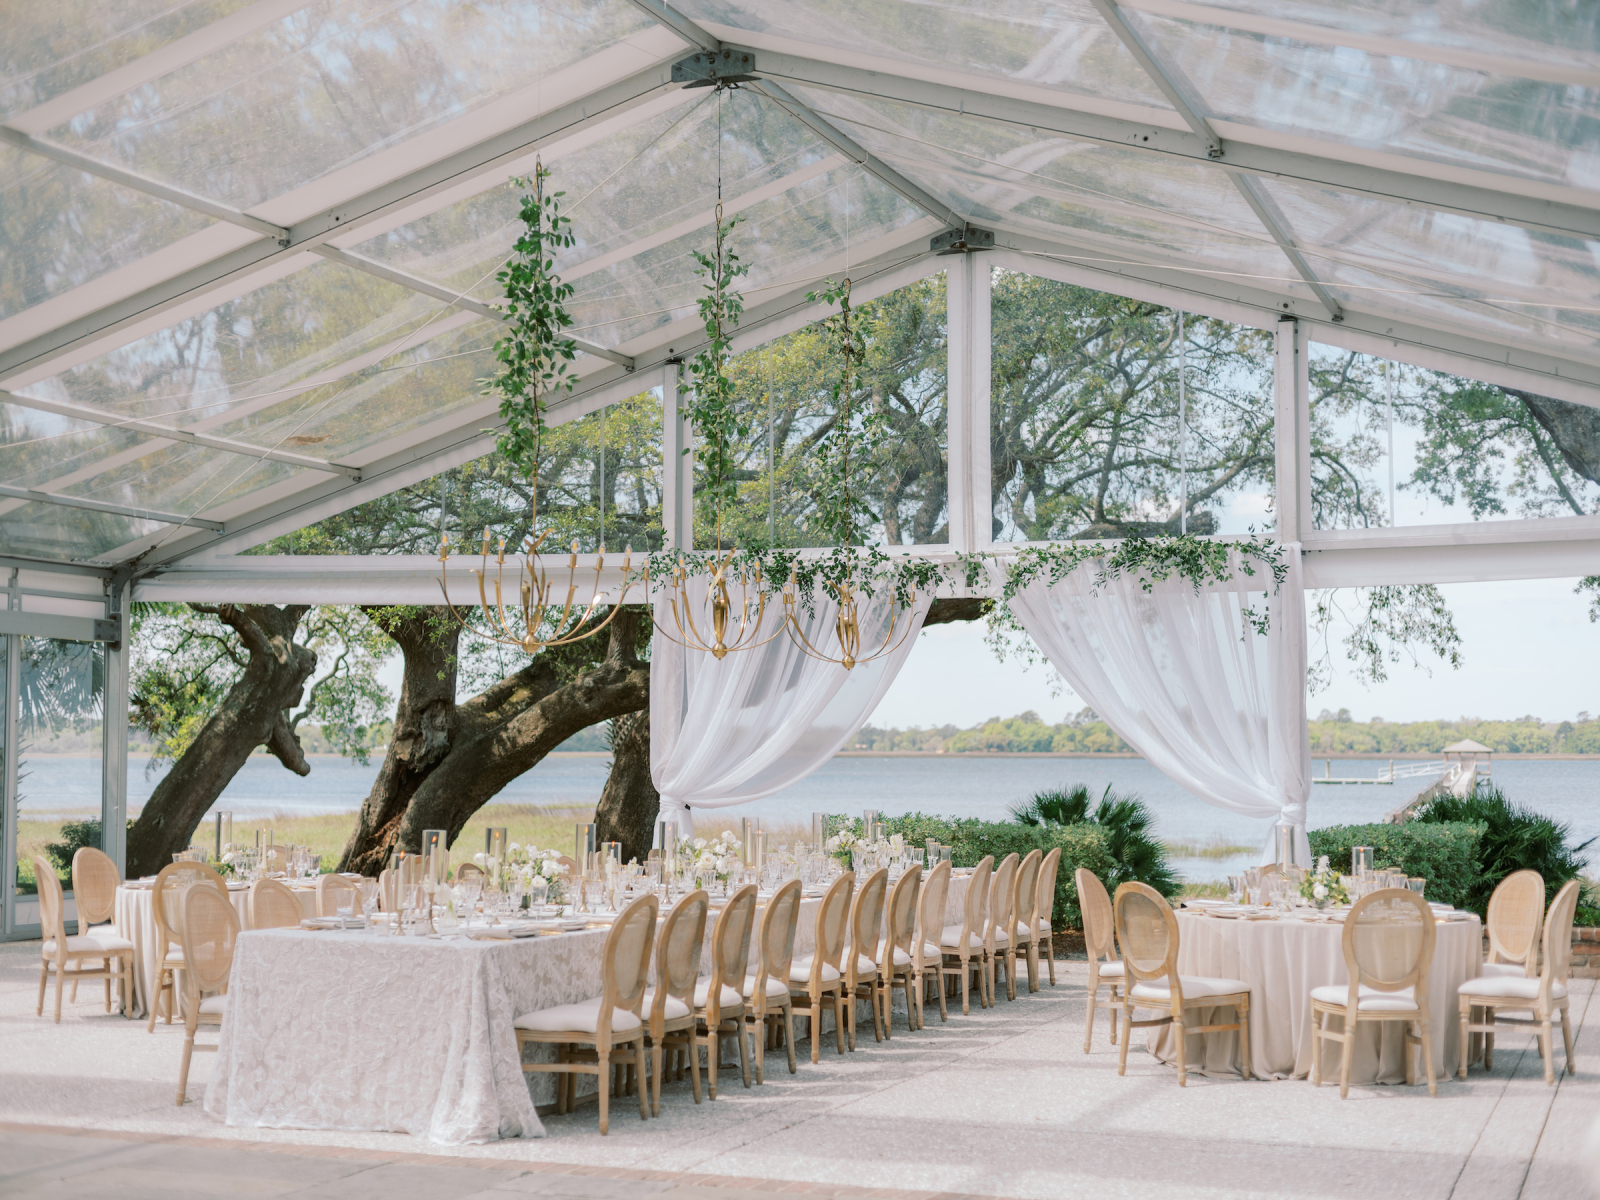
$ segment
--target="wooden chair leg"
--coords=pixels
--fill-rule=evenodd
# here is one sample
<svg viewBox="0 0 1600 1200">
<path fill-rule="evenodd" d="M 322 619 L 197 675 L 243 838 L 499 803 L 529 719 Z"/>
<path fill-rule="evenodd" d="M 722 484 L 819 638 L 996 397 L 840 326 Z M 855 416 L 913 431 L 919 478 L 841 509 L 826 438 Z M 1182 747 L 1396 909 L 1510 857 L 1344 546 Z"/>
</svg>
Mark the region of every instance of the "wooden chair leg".
<svg viewBox="0 0 1600 1200">
<path fill-rule="evenodd" d="M 56 976 L 54 1020 L 56 1024 L 60 1023 L 62 1007 L 63 987 L 64 982 L 62 969 L 59 965 Z"/>
<path fill-rule="evenodd" d="M 1467 1079 L 1469 1048 L 1470 1003 L 1467 998 L 1462 997 L 1459 1006 L 1459 1030 L 1457 1075 L 1460 1080 Z"/>
<path fill-rule="evenodd" d="M 47 961 L 41 961 L 39 989 L 36 1016 L 42 1016 L 49 973 L 49 965 Z"/>
<path fill-rule="evenodd" d="M 680 1054 L 686 1054 L 691 1079 L 694 1101 L 697 1105 L 702 1102 L 703 1092 L 700 1068 L 698 1048 L 694 1039 L 694 1032 L 691 1028 L 686 1052 L 680 1049 Z"/>
<path fill-rule="evenodd" d="M 752 1085 L 752 1079 L 750 1055 L 747 1045 L 744 1016 L 742 1014 L 735 1019 L 736 1032 L 735 1036 L 738 1043 L 743 1086 L 748 1090 Z"/>
<path fill-rule="evenodd" d="M 1575 1074 L 1572 1051 L 1572 1039 L 1568 1008 L 1564 1005 L 1560 1010 L 1560 1015 L 1565 1054 L 1564 1063 L 1565 1074 Z"/>
<path fill-rule="evenodd" d="M 1118 1072 L 1119 1076 L 1125 1075 L 1128 1045 L 1129 1038 L 1124 1038 L 1119 1048 L 1119 1059 Z M 1128 1021 L 1132 1022 L 1132 1009 L 1124 1005 L 1124 1012 Z"/>
<path fill-rule="evenodd" d="M 962 1011 L 964 1016 L 970 1015 L 969 996 L 969 971 L 966 960 L 962 961 Z"/>
<path fill-rule="evenodd" d="M 1091 974 L 1088 982 L 1083 1053 L 1087 1054 L 1091 1051 L 1092 1033 L 1096 1011 L 1099 1005 L 1098 981 L 1097 974 L 1091 969 Z"/>
<path fill-rule="evenodd" d="M 718 1081 L 718 1070 L 720 1055 L 720 1042 L 715 1030 L 711 1028 L 708 1023 L 707 1037 L 705 1042 L 707 1053 L 707 1070 L 708 1092 L 709 1098 L 714 1101 L 717 1097 Z M 698 1046 L 692 1051 L 698 1053 Z"/>
<path fill-rule="evenodd" d="M 597 1076 L 599 1087 L 599 1130 L 602 1136 L 609 1133 L 609 1110 L 612 1073 L 610 1066 L 610 1046 L 597 1044 L 596 1049 L 599 1061 L 599 1069 Z"/>
<path fill-rule="evenodd" d="M 1348 1097 L 1356 1029 L 1356 1023 L 1347 1014 L 1341 1018 L 1343 1038 L 1341 1049 L 1340 1090 L 1341 1100 Z"/>
<path fill-rule="evenodd" d="M 1176 1063 L 1179 1087 L 1186 1087 L 1187 1072 L 1186 1067 L 1186 1034 L 1184 1025 L 1181 1017 L 1174 1020 L 1172 1026 L 1175 1034 L 1176 1056 Z"/>
<path fill-rule="evenodd" d="M 857 1026 L 856 999 L 852 991 L 845 1006 L 848 1029 L 848 1047 L 851 1052 L 855 1051 L 857 1044 Z"/>
<path fill-rule="evenodd" d="M 660 1109 L 660 1094 L 663 1066 L 663 1049 L 658 1041 L 651 1049 L 651 1065 L 653 1069 L 649 1077 L 648 1084 L 650 1092 L 650 1100 L 651 1114 L 658 1117 Z"/>
<path fill-rule="evenodd" d="M 1055 959 L 1053 949 L 1053 934 L 1045 934 L 1042 939 L 1046 954 L 1046 959 L 1050 983 L 1052 987 L 1056 986 L 1056 976 Z"/>
<path fill-rule="evenodd" d="M 176 1105 L 180 1107 L 186 1102 L 186 1087 L 194 1045 L 195 1031 L 195 1021 L 186 1022 L 186 1032 L 185 1043 L 180 1066 L 180 1075 L 176 1099 Z"/>
<path fill-rule="evenodd" d="M 644 1039 L 641 1035 L 635 1042 L 635 1062 L 632 1066 L 636 1075 L 641 1120 L 646 1120 L 650 1115 L 649 1086 L 646 1071 L 646 1061 Z"/>
<path fill-rule="evenodd" d="M 885 1039 L 884 1022 L 880 1018 L 880 1009 L 879 998 L 882 991 L 880 977 L 874 977 L 868 984 L 870 1006 L 872 1010 L 874 1026 L 875 1040 L 880 1043 Z"/>
<path fill-rule="evenodd" d="M 784 1033 L 784 1040 L 787 1056 L 788 1068 L 791 1075 L 796 1074 L 797 1070 L 793 1021 L 793 1009 L 792 1004 L 786 1002 L 783 1007 Z"/>
<path fill-rule="evenodd" d="M 1438 1097 L 1438 1088 L 1431 1048 L 1431 1033 L 1430 1024 L 1426 1019 L 1419 1022 L 1421 1050 L 1429 1092 L 1431 1097 Z"/>
<path fill-rule="evenodd" d="M 1546 1014 L 1541 1021 L 1538 1030 L 1538 1037 L 1541 1055 L 1543 1060 L 1545 1081 L 1547 1085 L 1553 1085 L 1555 1081 L 1553 1064 L 1552 1027 L 1550 1016 Z M 59 988 L 58 990 L 58 1020 L 59 1018 Z"/>
<path fill-rule="evenodd" d="M 1119 1030 L 1118 1032 L 1119 1016 L 1118 1009 L 1114 1003 L 1108 1011 L 1109 1031 L 1109 1040 L 1112 1045 L 1118 1044 Z M 1109 988 L 1110 998 L 1115 1003 L 1122 998 L 1122 991 L 1116 983 L 1112 983 Z"/>
<path fill-rule="evenodd" d="M 940 1017 L 942 1023 L 946 1023 L 948 1019 L 947 1000 L 943 971 L 941 966 L 936 975 L 936 984 Z"/>
<path fill-rule="evenodd" d="M 1311 1082 L 1314 1087 L 1320 1087 L 1322 1080 L 1322 1046 L 1323 1040 L 1322 1031 L 1325 1027 L 1326 1013 L 1314 1012 L 1312 1022 L 1311 1069 Z"/>
<path fill-rule="evenodd" d="M 1251 1078 L 1250 1022 L 1248 1002 L 1248 997 L 1244 1006 L 1238 1010 L 1240 1051 L 1242 1078 L 1247 1080 Z"/>
<path fill-rule="evenodd" d="M 832 999 L 835 1027 L 835 1036 L 837 1053 L 842 1056 L 846 1053 L 845 1010 L 842 985 L 832 992 Z"/>
</svg>

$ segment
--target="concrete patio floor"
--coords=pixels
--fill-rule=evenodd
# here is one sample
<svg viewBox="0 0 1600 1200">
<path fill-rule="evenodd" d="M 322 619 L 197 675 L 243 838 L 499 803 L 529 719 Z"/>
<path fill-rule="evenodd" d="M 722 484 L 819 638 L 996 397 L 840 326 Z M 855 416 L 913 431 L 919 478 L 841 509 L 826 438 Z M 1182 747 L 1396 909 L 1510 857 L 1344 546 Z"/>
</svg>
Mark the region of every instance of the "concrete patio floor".
<svg viewBox="0 0 1600 1200">
<path fill-rule="evenodd" d="M 1501 1038 L 1494 1071 L 1441 1082 L 1437 1100 L 1422 1087 L 1358 1087 L 1342 1102 L 1335 1087 L 1191 1078 L 1187 1088 L 1136 1045 L 1124 1078 L 1102 1031 L 1090 1056 L 1081 1053 L 1085 964 L 1058 963 L 1060 986 L 941 1024 L 876 1045 L 867 1024 L 860 1050 L 841 1059 L 826 1036 L 821 1065 L 810 1067 L 806 1042 L 798 1076 L 770 1059 L 766 1085 L 746 1091 L 733 1076 L 717 1101 L 694 1105 L 686 1084 L 667 1086 L 660 1119 L 642 1123 L 626 1101 L 614 1108 L 611 1136 L 599 1137 L 592 1105 L 547 1121 L 547 1138 L 476 1146 L 446 1147 L 402 1135 L 228 1129 L 206 1116 L 199 1103 L 173 1105 L 183 1031 L 109 1016 L 87 987 L 57 1025 L 35 1015 L 38 943 L 0 946 L 0 1197 L 253 1195 L 448 1200 L 506 1195 L 736 1197 L 793 1192 L 834 1197 L 960 1195 L 1027 1197 L 1251 1197 L 1586 1198 L 1600 1174 L 1600 1013 L 1593 980 L 1573 982 L 1577 1074 L 1547 1088 L 1533 1039 L 1514 1033 Z M 213 1057 L 197 1054 L 189 1094 L 201 1100 Z"/>
</svg>

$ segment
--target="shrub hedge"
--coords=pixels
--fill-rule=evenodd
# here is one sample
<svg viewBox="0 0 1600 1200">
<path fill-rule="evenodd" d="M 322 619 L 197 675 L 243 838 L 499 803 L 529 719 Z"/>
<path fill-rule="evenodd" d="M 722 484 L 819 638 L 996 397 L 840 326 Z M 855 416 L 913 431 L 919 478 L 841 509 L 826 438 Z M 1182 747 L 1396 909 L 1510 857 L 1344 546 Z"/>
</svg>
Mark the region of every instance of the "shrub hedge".
<svg viewBox="0 0 1600 1200">
<path fill-rule="evenodd" d="M 1397 825 L 1373 824 L 1337 826 L 1307 831 L 1313 856 L 1328 855 L 1332 869 L 1345 873 L 1352 870 L 1352 847 L 1367 844 L 1374 848 L 1374 867 L 1400 870 L 1427 879 L 1426 898 L 1461 907 L 1471 906 L 1480 875 L 1479 849 L 1485 826 L 1466 822 L 1423 823 L 1415 821 Z"/>
<path fill-rule="evenodd" d="M 958 867 L 972 867 L 985 856 L 993 854 L 996 864 L 1013 851 L 1022 857 L 1037 847 L 1045 854 L 1059 845 L 1062 854 L 1056 880 L 1052 928 L 1082 928 L 1082 921 L 1076 895 L 1075 872 L 1080 866 L 1088 868 L 1105 883 L 1113 879 L 1116 868 L 1105 829 L 1091 824 L 1060 826 L 1028 826 L 1010 822 L 992 822 L 973 819 L 952 819 L 914 813 L 896 818 L 886 818 L 883 823 L 891 833 L 900 833 L 911 847 L 920 847 L 929 837 L 952 847 L 952 864 Z"/>
</svg>

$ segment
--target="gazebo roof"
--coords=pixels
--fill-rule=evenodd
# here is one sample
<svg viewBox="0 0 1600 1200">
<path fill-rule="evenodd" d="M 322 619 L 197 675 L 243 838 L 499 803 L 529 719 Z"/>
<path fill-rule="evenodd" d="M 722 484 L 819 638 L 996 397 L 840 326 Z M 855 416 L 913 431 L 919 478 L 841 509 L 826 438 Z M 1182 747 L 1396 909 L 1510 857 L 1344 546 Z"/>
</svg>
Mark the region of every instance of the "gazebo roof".
<svg viewBox="0 0 1600 1200">
<path fill-rule="evenodd" d="M 1465 739 L 1446 746 L 1442 752 L 1447 754 L 1454 753 L 1494 753 L 1490 748 L 1470 739 Z"/>
</svg>

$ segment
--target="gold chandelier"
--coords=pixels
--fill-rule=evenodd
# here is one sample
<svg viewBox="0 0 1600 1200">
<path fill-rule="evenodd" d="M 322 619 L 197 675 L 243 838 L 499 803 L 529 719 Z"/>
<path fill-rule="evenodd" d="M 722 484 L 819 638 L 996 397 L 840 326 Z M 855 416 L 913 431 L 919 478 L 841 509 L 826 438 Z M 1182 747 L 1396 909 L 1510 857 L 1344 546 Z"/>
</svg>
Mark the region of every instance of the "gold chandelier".
<svg viewBox="0 0 1600 1200">
<path fill-rule="evenodd" d="M 732 566 L 735 550 L 729 550 L 711 569 L 703 603 L 711 607 L 709 626 L 703 631 L 693 615 L 696 606 L 691 580 L 682 554 L 667 580 L 669 609 L 676 634 L 658 624 L 664 637 L 686 648 L 710 653 L 719 661 L 733 651 L 750 650 L 766 645 L 784 631 L 788 622 L 780 619 L 777 629 L 763 637 L 768 597 L 758 560 L 748 569 Z M 733 593 L 735 586 L 740 596 L 736 604 Z"/>
<path fill-rule="evenodd" d="M 793 578 L 783 594 L 787 629 L 793 642 L 807 655 L 817 660 L 836 663 L 848 670 L 861 663 L 870 662 L 896 651 L 910 633 L 911 622 L 907 620 L 897 639 L 894 632 L 905 610 L 897 603 L 892 606 L 888 629 L 878 649 L 863 656 L 861 652 L 862 637 L 858 607 L 859 591 L 853 587 L 848 572 L 843 582 L 827 584 L 837 597 L 839 608 L 834 624 L 834 634 L 838 649 L 838 655 L 826 653 L 810 641 L 794 611 L 797 601 L 794 591 Z M 914 589 L 909 599 L 915 601 Z"/>
</svg>

